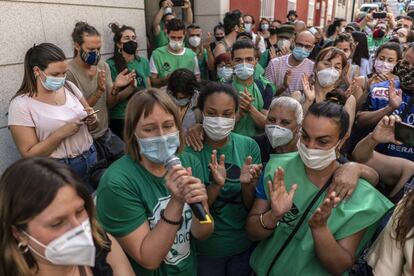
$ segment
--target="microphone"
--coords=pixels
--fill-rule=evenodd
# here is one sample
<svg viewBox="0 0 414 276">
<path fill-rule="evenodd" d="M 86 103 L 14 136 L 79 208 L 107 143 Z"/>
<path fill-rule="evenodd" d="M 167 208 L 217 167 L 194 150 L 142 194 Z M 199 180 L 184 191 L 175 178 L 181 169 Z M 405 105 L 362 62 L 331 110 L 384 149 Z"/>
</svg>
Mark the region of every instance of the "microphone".
<svg viewBox="0 0 414 276">
<path fill-rule="evenodd" d="M 190 207 L 192 211 L 201 224 L 207 224 L 212 223 L 210 216 L 206 211 L 203 206 L 201 202 L 195 202 L 197 203 L 193 203 L 189 204 Z M 170 156 L 172 157 L 167 158 L 167 159 L 164 164 L 168 172 L 171 170 L 173 166 L 178 165 L 182 165 L 181 160 L 175 155 Z"/>
</svg>

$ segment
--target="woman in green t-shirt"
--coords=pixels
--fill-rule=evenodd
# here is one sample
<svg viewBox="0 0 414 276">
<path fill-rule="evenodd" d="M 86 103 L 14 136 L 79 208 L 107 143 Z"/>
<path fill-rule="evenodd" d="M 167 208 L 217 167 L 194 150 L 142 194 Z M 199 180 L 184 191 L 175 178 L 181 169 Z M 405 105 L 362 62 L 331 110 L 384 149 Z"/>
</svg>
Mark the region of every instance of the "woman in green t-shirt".
<svg viewBox="0 0 414 276">
<path fill-rule="evenodd" d="M 238 94 L 231 85 L 216 83 L 208 83 L 203 88 L 199 96 L 198 105 L 203 114 L 203 131 L 204 138 L 202 150 L 197 152 L 190 148 L 186 148 L 186 152 L 189 152 L 200 161 L 204 176 L 208 197 L 208 202 L 215 225 L 215 229 L 211 237 L 204 241 L 197 241 L 198 265 L 198 276 L 215 275 L 221 276 L 230 275 L 250 275 L 249 260 L 253 245 L 245 230 L 245 223 L 248 212 L 254 200 L 255 184 L 261 170 L 260 150 L 257 144 L 250 138 L 232 132 L 235 124 L 239 103 Z"/>
<path fill-rule="evenodd" d="M 114 43 L 114 51 L 113 56 L 106 61 L 110 68 L 112 80 L 115 81 L 117 75 L 125 70 L 129 72 L 135 72 L 135 79 L 128 84 L 128 93 L 123 93 L 118 95 L 117 103 L 111 107 L 110 114 L 110 128 L 115 134 L 121 138 L 123 137 L 123 130 L 126 106 L 131 96 L 137 91 L 151 87 L 151 83 L 149 78 L 150 74 L 149 64 L 146 58 L 137 56 L 136 52 L 138 48 L 136 33 L 133 27 L 124 25 L 120 27 L 116 23 L 112 23 L 109 25 L 114 35 L 113 39 Z"/>
<path fill-rule="evenodd" d="M 340 275 L 352 266 L 362 246 L 372 235 L 378 221 L 392 205 L 388 200 L 361 178 L 350 199 L 339 203 L 340 199 L 335 192 L 327 192 L 323 190 L 331 183 L 334 173 L 342 166 L 336 161 L 338 150 L 347 138 L 349 116 L 343 107 L 327 100 L 311 106 L 302 123 L 301 135 L 298 142 L 298 152 L 272 155 L 265 169 L 264 178 L 268 184 L 265 188 L 266 204 L 254 204 L 246 224 L 249 235 L 254 240 L 261 241 L 253 253 L 250 262 L 255 274 L 260 275 Z"/>
<path fill-rule="evenodd" d="M 139 92 L 132 97 L 128 104 L 126 111 L 125 129 L 126 155 L 112 164 L 101 179 L 97 194 L 97 211 L 98 217 L 105 230 L 115 236 L 129 257 L 134 270 L 137 275 L 157 275 L 161 276 L 180 275 L 191 276 L 196 275 L 196 259 L 193 238 L 204 239 L 208 237 L 213 230 L 213 223 L 203 224 L 193 216 L 189 204 L 198 202 L 202 202 L 207 210 L 207 193 L 204 185 L 200 180 L 202 174 L 198 160 L 186 153 L 180 154 L 183 167 L 178 165 L 167 171 L 164 164 L 168 158 L 180 151 L 181 125 L 176 106 L 166 93 L 158 90 L 153 89 Z"/>
</svg>

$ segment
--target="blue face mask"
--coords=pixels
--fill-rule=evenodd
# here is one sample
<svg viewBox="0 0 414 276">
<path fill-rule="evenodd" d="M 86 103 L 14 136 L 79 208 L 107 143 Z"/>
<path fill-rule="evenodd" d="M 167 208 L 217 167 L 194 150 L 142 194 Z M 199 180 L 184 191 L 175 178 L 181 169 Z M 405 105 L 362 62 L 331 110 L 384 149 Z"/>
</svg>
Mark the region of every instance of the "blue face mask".
<svg viewBox="0 0 414 276">
<path fill-rule="evenodd" d="M 171 134 L 160 136 L 145 138 L 136 138 L 139 145 L 141 154 L 142 154 L 149 160 L 157 164 L 162 164 L 170 157 L 175 154 L 177 150 L 180 145 L 179 132 L 176 132 Z"/>
<path fill-rule="evenodd" d="M 80 48 L 80 54 L 81 58 L 86 64 L 91 65 L 97 65 L 99 61 L 101 56 L 99 51 L 93 51 L 87 52 Z"/>
<path fill-rule="evenodd" d="M 304 48 L 300 47 L 294 47 L 293 51 L 292 52 L 293 55 L 296 60 L 300 61 L 304 60 L 304 59 L 309 57 L 310 53 L 310 51 L 309 51 Z"/>
<path fill-rule="evenodd" d="M 254 65 L 247 63 L 242 63 L 235 65 L 234 69 L 236 76 L 240 79 L 245 81 L 246 80 L 253 76 L 255 68 L 254 69 Z"/>
<path fill-rule="evenodd" d="M 174 100 L 177 105 L 182 107 L 186 106 L 190 103 L 191 99 L 192 98 L 175 99 L 177 98 L 173 97 Z"/>
<path fill-rule="evenodd" d="M 44 73 L 42 72 L 46 78 L 45 81 L 41 80 L 41 82 L 43 86 L 46 90 L 52 91 L 56 91 L 63 87 L 65 83 L 66 78 L 66 74 L 64 77 L 58 77 L 48 76 Z"/>
</svg>

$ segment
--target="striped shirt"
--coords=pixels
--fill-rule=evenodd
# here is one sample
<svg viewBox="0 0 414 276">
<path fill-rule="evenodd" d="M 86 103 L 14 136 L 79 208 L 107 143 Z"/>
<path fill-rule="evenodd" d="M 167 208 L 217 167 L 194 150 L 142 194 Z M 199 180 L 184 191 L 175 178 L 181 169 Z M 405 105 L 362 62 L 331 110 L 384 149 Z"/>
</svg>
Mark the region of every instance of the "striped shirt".
<svg viewBox="0 0 414 276">
<path fill-rule="evenodd" d="M 305 58 L 298 66 L 293 66 L 289 65 L 288 60 L 291 54 L 283 56 L 272 59 L 266 69 L 265 74 L 268 80 L 269 80 L 277 86 L 275 87 L 282 87 L 285 75 L 287 70 L 291 70 L 291 82 L 289 86 L 289 89 L 291 92 L 299 90 L 303 90 L 302 79 L 302 75 L 305 74 L 309 76 L 313 73 L 314 62 L 307 58 Z"/>
</svg>

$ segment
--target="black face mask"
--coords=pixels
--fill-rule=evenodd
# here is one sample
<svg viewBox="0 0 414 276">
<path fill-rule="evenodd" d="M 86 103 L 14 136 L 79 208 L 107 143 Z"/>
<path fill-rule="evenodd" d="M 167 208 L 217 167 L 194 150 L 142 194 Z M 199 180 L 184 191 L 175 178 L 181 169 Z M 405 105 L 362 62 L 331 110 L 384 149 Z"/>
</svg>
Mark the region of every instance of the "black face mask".
<svg viewBox="0 0 414 276">
<path fill-rule="evenodd" d="M 131 40 L 123 44 L 123 51 L 128 54 L 133 55 L 135 55 L 138 47 L 138 43 L 134 41 Z"/>
<path fill-rule="evenodd" d="M 220 41 L 224 39 L 224 36 L 215 36 L 216 41 Z"/>
</svg>

